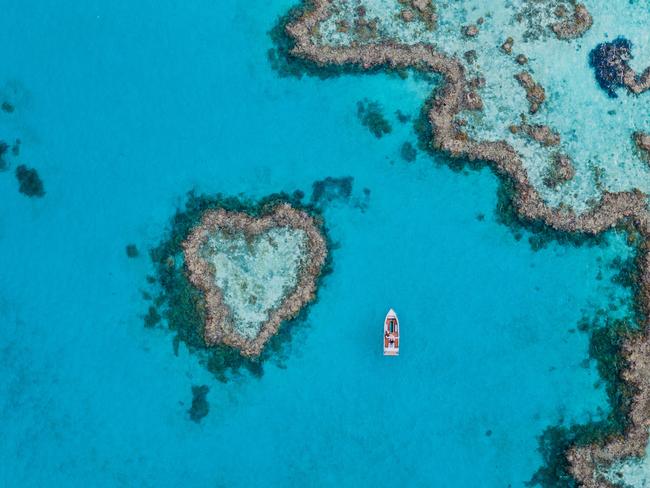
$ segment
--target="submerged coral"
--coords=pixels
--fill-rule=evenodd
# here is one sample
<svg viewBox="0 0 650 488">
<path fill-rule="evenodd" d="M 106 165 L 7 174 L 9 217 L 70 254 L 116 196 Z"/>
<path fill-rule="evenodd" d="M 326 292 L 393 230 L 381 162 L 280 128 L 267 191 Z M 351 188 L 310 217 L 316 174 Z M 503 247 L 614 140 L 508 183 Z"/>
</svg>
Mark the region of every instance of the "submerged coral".
<svg viewBox="0 0 650 488">
<path fill-rule="evenodd" d="M 6 155 L 9 149 L 9 145 L 5 142 L 4 141 L 0 141 L 0 171 L 4 171 L 7 167 L 7 163 L 5 159 L 5 155 Z"/>
<path fill-rule="evenodd" d="M 6 170 L 10 165 L 10 160 L 15 157 L 20 155 L 21 139 L 16 139 L 13 145 L 10 146 L 7 142 L 0 140 L 0 171 Z"/>
<path fill-rule="evenodd" d="M 414 162 L 417 156 L 417 152 L 415 148 L 409 141 L 403 143 L 400 149 L 400 155 L 405 162 Z"/>
<path fill-rule="evenodd" d="M 555 153 L 552 158 L 552 163 L 549 168 L 548 173 L 544 181 L 547 186 L 554 188 L 563 183 L 572 179 L 575 175 L 575 170 L 571 160 L 567 155 L 560 153 Z"/>
<path fill-rule="evenodd" d="M 2 110 L 3 111 L 7 113 L 13 113 L 15 109 L 15 107 L 11 103 L 7 101 L 3 101 L 0 107 Z"/>
<path fill-rule="evenodd" d="M 125 249 L 126 255 L 130 258 L 135 258 L 139 256 L 139 252 L 136 245 L 134 244 L 128 244 Z"/>
<path fill-rule="evenodd" d="M 623 37 L 618 37 L 612 41 L 599 44 L 590 52 L 590 65 L 594 68 L 596 79 L 601 88 L 607 92 L 609 96 L 613 98 L 618 97 L 614 88 L 624 86 L 625 73 L 628 68 L 627 63 L 631 58 L 631 42 Z"/>
<path fill-rule="evenodd" d="M 210 407 L 207 399 L 207 395 L 209 392 L 209 387 L 206 385 L 195 385 L 191 387 L 193 396 L 191 406 L 188 412 L 191 420 L 197 423 L 200 423 L 202 419 L 208 415 Z"/>
<path fill-rule="evenodd" d="M 352 194 L 354 178 L 349 176 L 339 178 L 327 177 L 323 180 L 316 181 L 312 185 L 312 194 L 310 199 L 313 204 L 323 205 L 337 200 L 348 201 Z"/>
<path fill-rule="evenodd" d="M 350 176 L 344 177 L 328 177 L 324 179 L 316 181 L 312 184 L 312 193 L 310 199 L 310 204 L 320 209 L 324 209 L 330 204 L 336 202 L 347 204 L 364 212 L 367 210 L 369 203 L 370 191 L 367 187 L 362 190 L 363 196 L 353 194 L 354 178 Z"/>
<path fill-rule="evenodd" d="M 154 327 L 161 321 L 161 317 L 157 309 L 153 306 L 149 306 L 147 314 L 144 317 L 144 323 L 145 327 L 150 328 Z"/>
<path fill-rule="evenodd" d="M 357 115 L 362 124 L 370 130 L 370 131 L 375 137 L 380 138 L 386 134 L 388 134 L 393 130 L 390 124 L 383 114 L 379 102 L 365 100 L 357 102 Z"/>
<path fill-rule="evenodd" d="M 16 177 L 19 183 L 19 192 L 30 197 L 44 197 L 45 192 L 43 183 L 35 169 L 26 167 L 25 165 L 19 165 L 16 169 Z"/>
</svg>

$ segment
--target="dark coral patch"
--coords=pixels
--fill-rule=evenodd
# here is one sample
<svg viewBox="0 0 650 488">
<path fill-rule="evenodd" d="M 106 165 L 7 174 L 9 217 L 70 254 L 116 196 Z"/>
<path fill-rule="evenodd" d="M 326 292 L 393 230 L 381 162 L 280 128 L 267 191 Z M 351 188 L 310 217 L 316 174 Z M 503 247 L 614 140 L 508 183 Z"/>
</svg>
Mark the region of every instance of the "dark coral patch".
<svg viewBox="0 0 650 488">
<path fill-rule="evenodd" d="M 337 200 L 346 201 L 350 199 L 352 193 L 354 178 L 350 176 L 337 178 L 333 177 L 326 177 L 325 179 L 314 182 L 312 188 L 311 203 L 322 205 Z"/>
<path fill-rule="evenodd" d="M 200 423 L 202 419 L 208 415 L 210 407 L 207 399 L 207 395 L 209 392 L 209 387 L 205 384 L 200 386 L 192 386 L 192 393 L 193 397 L 191 406 L 188 412 L 191 420 L 197 423 Z"/>
<path fill-rule="evenodd" d="M 155 306 L 150 306 L 147 313 L 144 318 L 144 325 L 148 328 L 152 328 L 156 326 L 160 321 L 161 317 L 158 311 Z"/>
<path fill-rule="evenodd" d="M 407 162 L 414 162 L 417 156 L 417 152 L 414 146 L 409 142 L 404 142 L 400 149 L 400 155 L 403 160 Z"/>
<path fill-rule="evenodd" d="M 128 244 L 125 249 L 126 253 L 129 258 L 135 258 L 139 256 L 139 252 L 136 245 L 134 244 Z"/>
<path fill-rule="evenodd" d="M 7 113 L 13 113 L 15 109 L 14 105 L 7 101 L 3 101 L 0 107 L 2 110 L 3 111 Z"/>
<path fill-rule="evenodd" d="M 15 157 L 19 155 L 20 151 L 21 139 L 16 139 L 13 145 L 10 146 L 7 142 L 0 140 L 0 171 L 8 169 L 9 165 L 9 160 L 11 157 Z"/>
<path fill-rule="evenodd" d="M 384 135 L 389 134 L 392 130 L 392 126 L 384 116 L 382 110 L 381 105 L 375 101 L 364 100 L 357 102 L 357 115 L 362 125 L 368 128 L 369 130 L 375 137 L 380 138 Z"/>
<path fill-rule="evenodd" d="M 346 204 L 365 212 L 368 208 L 371 190 L 367 188 L 363 188 L 362 195 L 353 196 L 353 188 L 354 178 L 350 176 L 344 177 L 326 177 L 325 179 L 316 181 L 312 185 L 312 194 L 310 198 L 310 204 L 315 206 L 321 209 L 325 209 L 330 203 L 339 202 Z"/>
<path fill-rule="evenodd" d="M 411 120 L 411 116 L 410 115 L 405 113 L 400 110 L 396 110 L 395 115 L 397 119 L 400 123 L 406 123 L 410 121 Z"/>
<path fill-rule="evenodd" d="M 6 142 L 2 141 L 0 141 L 0 171 L 5 170 L 7 167 L 7 162 L 5 158 L 6 155 L 10 147 L 9 146 Z"/>
<path fill-rule="evenodd" d="M 612 276 L 611 281 L 616 284 L 629 288 L 633 288 L 639 280 L 639 272 L 636 265 L 636 257 L 632 256 L 624 259 L 617 255 L 612 261 L 609 266 L 611 269 L 615 270 L 615 274 Z"/>
<path fill-rule="evenodd" d="M 43 197 L 45 194 L 43 183 L 35 169 L 26 167 L 25 165 L 19 165 L 16 169 L 16 177 L 19 183 L 19 192 L 30 197 Z"/>
<path fill-rule="evenodd" d="M 624 37 L 618 37 L 610 42 L 605 42 L 597 45 L 589 54 L 589 64 L 594 70 L 596 79 L 600 87 L 612 98 L 617 98 L 616 88 L 625 86 L 624 76 L 628 69 L 628 63 L 632 56 L 631 51 L 632 47 L 632 43 Z"/>
</svg>

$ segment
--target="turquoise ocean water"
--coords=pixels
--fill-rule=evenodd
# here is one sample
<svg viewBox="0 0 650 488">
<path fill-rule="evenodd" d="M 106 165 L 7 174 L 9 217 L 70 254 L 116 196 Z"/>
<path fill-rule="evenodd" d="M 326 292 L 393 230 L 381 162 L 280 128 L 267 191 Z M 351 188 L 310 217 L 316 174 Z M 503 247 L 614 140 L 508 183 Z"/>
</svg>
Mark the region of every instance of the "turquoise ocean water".
<svg viewBox="0 0 650 488">
<path fill-rule="evenodd" d="M 15 101 L 14 113 L 0 113 L 0 140 L 22 139 L 21 154 L 0 177 L 0 486 L 198 486 L 521 486 L 541 464 L 536 438 L 548 425 L 586 420 L 608 404 L 593 364 L 580 365 L 587 356 L 588 337 L 574 330 L 580 318 L 627 296 L 610 282 L 610 261 L 625 250 L 620 238 L 609 236 L 610 246 L 576 248 L 554 244 L 537 252 L 496 221 L 497 179 L 488 171 L 455 172 L 422 152 L 412 165 L 399 159 L 400 144 L 417 140 L 411 124 L 400 124 L 392 114 L 398 109 L 415 117 L 431 88 L 424 82 L 380 75 L 314 79 L 279 78 L 268 64 L 269 31 L 295 0 L 255 2 L 89 2 L 5 1 L 0 18 L 0 93 Z M 334 272 L 326 278 L 304 328 L 298 329 L 283 368 L 268 364 L 261 380 L 245 376 L 223 384 L 212 378 L 182 346 L 176 358 L 169 333 L 143 328 L 145 276 L 153 270 L 145 252 L 161 240 L 170 217 L 189 190 L 261 197 L 277 191 L 310 190 L 313 182 L 328 177 L 354 176 L 354 195 L 371 190 L 367 211 L 341 203 L 328 206 L 324 214 L 334 242 Z M 356 102 L 365 98 L 380 101 L 394 129 L 379 141 L 357 121 Z M 381 356 L 382 320 L 389 306 L 396 309 L 402 324 L 402 355 L 395 359 Z M 21 162 L 38 169 L 47 193 L 41 200 L 19 195 L 12 167 Z M 192 385 L 209 385 L 210 414 L 198 424 L 188 418 Z M 141 257 L 127 259 L 124 246 L 135 242 Z"/>
</svg>

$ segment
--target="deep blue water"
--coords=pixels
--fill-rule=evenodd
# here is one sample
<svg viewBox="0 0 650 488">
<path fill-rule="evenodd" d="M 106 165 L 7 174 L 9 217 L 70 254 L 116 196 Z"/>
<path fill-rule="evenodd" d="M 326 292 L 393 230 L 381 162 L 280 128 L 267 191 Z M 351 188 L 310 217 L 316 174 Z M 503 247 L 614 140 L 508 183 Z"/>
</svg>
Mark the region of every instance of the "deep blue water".
<svg viewBox="0 0 650 488">
<path fill-rule="evenodd" d="M 415 116 L 429 90 L 423 83 L 382 76 L 345 76 L 330 80 L 279 78 L 267 63 L 268 32 L 294 0 L 263 2 L 120 2 L 69 2 L 24 1 L 3 5 L 0 21 L 1 83 L 17 103 L 14 114 L 0 113 L 0 139 L 22 139 L 20 162 L 36 167 L 45 182 L 46 197 L 32 200 L 18 193 L 12 168 L 0 176 L 0 486 L 385 486 L 396 483 L 417 486 L 520 486 L 541 463 L 536 438 L 549 424 L 584 420 L 607 402 L 594 369 L 579 366 L 587 354 L 587 336 L 570 332 L 583 314 L 607 305 L 615 293 L 606 264 L 616 255 L 614 248 L 551 246 L 535 253 L 495 219 L 497 180 L 489 171 L 456 173 L 421 153 L 412 165 L 399 160 L 399 146 L 416 138 L 411 126 L 395 121 L 396 108 Z M 163 237 L 169 219 L 189 189 L 260 197 L 276 191 L 310 190 L 312 182 L 332 175 L 355 177 L 355 196 L 371 190 L 367 212 L 342 204 L 330 206 L 325 214 L 332 238 L 341 245 L 334 252 L 334 272 L 327 277 L 305 327 L 298 330 L 284 369 L 270 364 L 261 380 L 245 377 L 223 384 L 216 381 L 182 348 L 176 358 L 169 333 L 143 328 L 145 276 L 153 270 L 145 253 Z M 381 101 L 394 132 L 378 141 L 356 119 L 356 102 L 364 98 Z M 402 355 L 396 359 L 381 356 L 381 322 L 388 307 L 396 308 L 402 323 Z M 210 413 L 199 425 L 188 419 L 193 384 L 209 384 Z M 142 257 L 128 260 L 124 247 L 133 241 Z"/>
</svg>

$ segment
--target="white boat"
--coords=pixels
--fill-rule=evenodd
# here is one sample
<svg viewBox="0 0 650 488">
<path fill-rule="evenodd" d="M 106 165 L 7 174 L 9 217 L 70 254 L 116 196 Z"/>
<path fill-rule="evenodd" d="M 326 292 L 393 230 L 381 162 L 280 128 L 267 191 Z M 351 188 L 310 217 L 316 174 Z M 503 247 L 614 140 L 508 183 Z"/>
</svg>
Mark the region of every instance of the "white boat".
<svg viewBox="0 0 650 488">
<path fill-rule="evenodd" d="M 399 323 L 397 315 L 391 307 L 386 316 L 384 324 L 384 356 L 399 356 Z"/>
</svg>

